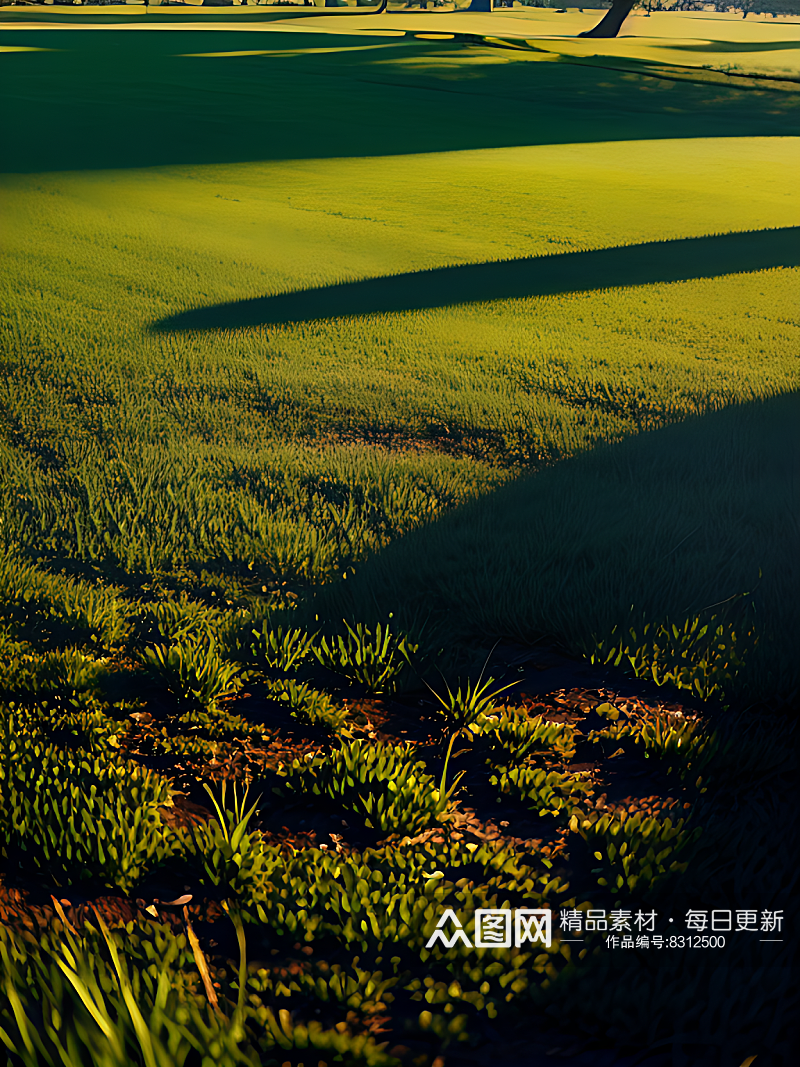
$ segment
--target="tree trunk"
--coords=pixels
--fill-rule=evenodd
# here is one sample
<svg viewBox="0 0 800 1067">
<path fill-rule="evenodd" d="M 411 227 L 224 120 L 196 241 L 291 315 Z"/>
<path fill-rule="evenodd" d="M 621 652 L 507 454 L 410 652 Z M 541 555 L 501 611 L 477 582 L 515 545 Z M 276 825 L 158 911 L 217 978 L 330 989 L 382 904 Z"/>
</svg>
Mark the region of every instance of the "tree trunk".
<svg viewBox="0 0 800 1067">
<path fill-rule="evenodd" d="M 613 0 L 612 6 L 597 26 L 578 35 L 579 37 L 600 38 L 613 38 L 618 35 L 623 23 L 633 7 L 636 0 Z"/>
</svg>

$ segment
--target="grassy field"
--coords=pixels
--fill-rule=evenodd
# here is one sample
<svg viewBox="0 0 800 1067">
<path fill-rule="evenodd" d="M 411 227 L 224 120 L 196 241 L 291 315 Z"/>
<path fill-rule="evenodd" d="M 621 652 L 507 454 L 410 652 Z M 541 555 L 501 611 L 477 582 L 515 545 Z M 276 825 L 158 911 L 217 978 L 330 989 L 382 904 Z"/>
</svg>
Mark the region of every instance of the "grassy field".
<svg viewBox="0 0 800 1067">
<path fill-rule="evenodd" d="M 243 34 L 207 30 L 180 34 L 99 34 L 17 29 L 6 39 L 45 42 L 59 50 L 6 56 L 18 68 L 8 90 L 25 96 L 25 107 L 10 113 L 6 178 L 6 352 L 15 354 L 6 386 L 5 538 L 26 555 L 86 569 L 137 589 L 153 581 L 235 600 L 249 592 L 329 582 L 409 530 L 532 469 L 636 432 L 796 388 L 797 325 L 783 311 L 796 300 L 797 140 L 788 135 L 797 94 L 701 86 L 566 65 L 528 65 L 524 53 L 446 42 L 395 39 L 370 44 L 318 34 L 277 32 L 271 56 L 231 55 Z M 727 551 L 703 561 L 708 604 L 748 590 L 763 566 L 771 582 L 791 564 L 762 544 L 729 572 Z M 574 143 L 484 147 L 515 135 L 549 140 L 554 109 L 532 104 L 541 92 L 583 128 L 569 132 Z M 638 584 L 605 606 L 602 625 L 632 598 L 647 616 L 670 615 L 685 605 Z M 219 153 L 245 140 L 269 158 L 256 162 L 218 162 Z M 669 585 L 695 586 L 683 552 L 675 554 Z M 80 101 L 94 93 L 97 104 L 61 115 L 65 79 Z M 752 129 L 767 122 L 778 137 L 731 136 L 731 123 Z M 341 87 L 344 98 L 329 122 L 318 102 Z M 660 528 L 662 556 L 681 538 L 669 522 Z M 530 632 L 512 611 L 492 629 Z M 584 588 L 562 612 L 586 618 Z M 400 152 L 378 156 L 369 146 L 391 136 Z M 460 150 L 424 151 L 433 139 L 471 145 Z M 416 113 L 436 99 L 437 119 L 421 124 Z M 525 76 L 528 100 L 505 103 Z M 594 140 L 598 126 L 616 126 L 615 139 Z M 676 138 L 675 119 L 690 132 L 709 135 Z M 577 627 L 560 627 L 559 637 L 576 641 Z M 394 593 L 380 613 L 402 608 Z M 95 168 L 72 170 L 79 155 Z"/>
<path fill-rule="evenodd" d="M 316 1049 L 332 1062 L 461 1067 L 464 1046 L 495 1041 L 488 1019 L 517 1017 L 492 973 L 437 955 L 427 994 L 413 985 L 435 902 L 554 901 L 569 878 L 572 907 L 620 903 L 583 850 L 617 834 L 632 808 L 596 829 L 613 752 L 596 764 L 589 804 L 580 760 L 609 741 L 633 758 L 657 757 L 660 820 L 679 803 L 708 834 L 696 853 L 689 827 L 677 843 L 693 858 L 678 895 L 689 906 L 741 906 L 748 877 L 762 908 L 780 907 L 789 885 L 774 832 L 787 765 L 752 710 L 791 701 L 798 685 L 797 404 L 798 379 L 800 26 L 680 14 L 631 18 L 618 41 L 576 39 L 598 13 L 527 11 L 274 19 L 159 12 L 140 30 L 94 11 L 1 11 L 3 248 L 0 623 L 3 753 L 34 769 L 45 744 L 40 795 L 56 797 L 62 773 L 97 785 L 118 815 L 92 810 L 130 860 L 68 852 L 76 831 L 65 824 L 57 847 L 10 758 L 0 768 L 6 884 L 45 902 L 49 863 L 65 897 L 96 902 L 99 888 L 160 903 L 189 883 L 207 936 L 221 937 L 219 899 L 239 902 L 252 959 L 300 951 L 282 898 L 302 899 L 321 954 L 293 984 L 252 966 L 253 1011 L 245 1017 L 242 938 L 219 951 L 195 949 L 187 912 L 156 936 L 143 915 L 125 912 L 131 962 L 164 953 L 175 973 L 193 971 L 180 1062 L 191 1063 L 189 1032 L 220 1043 L 216 1062 L 301 1063 L 309 1015 L 331 961 L 346 967 Z M 567 966 L 570 945 L 555 942 L 559 958 L 513 958 L 513 989 L 559 1019 L 620 1045 L 667 1050 L 675 1062 L 738 1064 L 749 1055 L 788 1066 L 781 963 L 762 971 L 749 946 L 699 970 Z M 466 776 L 456 800 L 411 763 L 405 740 L 433 775 L 447 774 L 446 752 L 467 730 L 463 707 L 409 726 L 391 691 L 366 676 L 341 620 L 405 629 L 455 677 L 500 638 L 620 662 L 730 710 L 720 734 L 631 702 L 606 723 L 607 696 L 543 705 L 523 724 L 495 698 L 496 721 L 473 712 L 474 756 L 453 757 Z M 363 879 L 394 886 L 412 915 L 389 966 L 384 928 L 353 927 L 346 902 L 321 920 L 320 884 L 350 900 Z M 223 765 L 267 795 L 249 837 L 240 807 L 198 826 L 158 820 L 184 789 L 199 804 Z M 362 827 L 334 856 L 303 839 L 291 797 L 316 791 L 323 809 Z M 47 934 L 36 950 L 0 946 L 15 961 L 1 1025 L 24 1027 L 9 1005 L 57 962 Z M 487 845 L 458 819 L 490 802 L 509 806 L 512 828 Z M 378 821 L 346 787 L 350 757 L 389 806 Z M 515 832 L 516 805 L 553 818 L 574 845 L 568 855 L 540 827 Z M 692 1005 L 710 984 L 740 1005 L 738 1029 Z M 671 872 L 647 868 L 635 899 L 668 907 Z M 602 970 L 629 995 L 629 1024 L 608 999 L 586 1000 Z M 128 1063 L 142 1032 L 132 1014 L 103 1066 Z M 205 1002 L 204 950 L 222 993 L 228 1037 Z M 311 635 L 296 663 L 283 645 L 289 619 Z M 13 1067 L 49 1062 L 32 1037 L 28 1053 L 10 1052 Z M 391 773 L 342 744 L 382 747 Z M 103 946 L 98 926 L 73 951 L 89 961 Z M 139 804 L 151 822 L 119 827 L 120 810 Z M 269 832 L 287 818 L 297 862 Z M 93 978 L 122 998 L 125 982 L 110 969 Z M 126 759 L 133 795 L 106 777 Z M 418 777 L 395 803 L 383 781 Z M 521 841 L 544 867 L 527 883 Z M 147 1025 L 167 1048 L 163 1003 Z M 537 784 L 539 771 L 562 775 L 555 793 Z M 708 638 L 678 637 L 698 619 Z M 153 974 L 140 988 L 157 1003 Z M 392 1046 L 380 1046 L 384 1011 Z"/>
</svg>

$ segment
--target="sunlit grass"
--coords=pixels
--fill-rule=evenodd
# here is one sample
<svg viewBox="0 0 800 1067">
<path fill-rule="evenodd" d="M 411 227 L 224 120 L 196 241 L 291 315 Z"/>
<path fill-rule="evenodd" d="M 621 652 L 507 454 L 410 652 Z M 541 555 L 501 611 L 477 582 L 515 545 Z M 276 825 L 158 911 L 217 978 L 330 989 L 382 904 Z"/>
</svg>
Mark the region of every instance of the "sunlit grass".
<svg viewBox="0 0 800 1067">
<path fill-rule="evenodd" d="M 594 954 L 557 977 L 575 943 L 538 955 L 426 956 L 433 901 L 463 910 L 515 899 L 546 907 L 568 891 L 551 849 L 467 840 L 340 851 L 339 823 L 413 832 L 443 814 L 456 787 L 462 803 L 484 803 L 450 762 L 469 732 L 490 756 L 480 775 L 570 828 L 572 904 L 609 904 L 600 887 L 619 876 L 620 856 L 594 871 L 585 839 L 609 846 L 590 773 L 569 768 L 576 728 L 504 708 L 471 724 L 455 704 L 482 704 L 492 679 L 450 680 L 446 736 L 433 756 L 363 737 L 361 711 L 302 669 L 314 662 L 377 693 L 398 689 L 407 652 L 416 670 L 458 670 L 498 638 L 552 642 L 583 655 L 617 649 L 645 676 L 757 708 L 721 717 L 719 738 L 697 720 L 657 712 L 649 723 L 601 703 L 612 747 L 636 735 L 692 788 L 679 816 L 704 832 L 680 882 L 647 902 L 680 915 L 681 905 L 783 907 L 782 820 L 772 785 L 788 783 L 787 739 L 759 714 L 797 686 L 795 465 L 798 385 L 797 141 L 786 134 L 795 96 L 678 83 L 487 46 L 437 41 L 327 49 L 322 27 L 283 39 L 184 34 L 73 34 L 70 53 L 11 55 L 4 221 L 0 478 L 0 669 L 8 841 L 23 851 L 65 926 L 0 940 L 6 976 L 0 1037 L 24 1062 L 125 1063 L 147 1046 L 181 1063 L 197 1051 L 233 1063 L 313 1049 L 355 1063 L 428 1063 L 455 1033 L 480 1043 L 490 1031 L 470 1021 L 483 1010 L 497 1034 L 549 1004 L 560 1026 L 647 1050 L 695 1044 L 699 1062 L 741 1063 L 789 1046 L 778 1004 L 787 982 L 771 946 L 735 936 L 724 956 Z M 336 848 L 269 844 L 246 820 L 245 795 L 207 824 L 174 831 L 161 817 L 176 785 L 167 767 L 260 776 L 253 795 L 279 796 L 272 773 L 250 759 L 282 734 L 274 703 L 326 745 L 277 766 L 285 794 L 333 804 Z M 157 921 L 72 935 L 63 911 L 101 885 L 121 887 Z M 220 945 L 164 909 L 200 899 L 227 894 L 239 948 L 238 987 Z M 554 275 L 575 263 L 574 283 L 481 293 L 474 287 L 534 258 Z M 278 966 L 317 930 L 319 954 L 283 985 L 245 955 Z M 286 313 L 224 328 L 213 317 L 250 300 Z M 353 1032 L 376 1012 L 379 1039 L 394 1031 L 415 1047 L 396 1056 Z M 632 813 L 633 843 L 674 828 Z M 393 297 L 360 312 L 345 283 Z M 158 761 L 147 797 L 127 756 Z M 88 770 L 112 785 L 98 797 L 74 784 Z M 559 26 L 585 28 L 597 13 L 568 13 Z M 326 295 L 342 302 L 320 318 L 306 312 Z M 181 896 L 147 879 L 180 873 Z M 113 812 L 122 783 L 133 790 L 122 819 Z M 530 24 L 556 27 L 557 12 L 531 12 Z M 627 887 L 648 893 L 647 876 L 635 866 Z M 438 24 L 423 16 L 395 16 L 412 29 Z M 441 981 L 424 995 L 419 963 Z M 261 825 L 281 825 L 280 806 Z M 253 54 L 253 40 L 279 54 Z"/>
<path fill-rule="evenodd" d="M 187 120 L 206 115 L 207 129 L 188 128 L 197 163 L 8 175 L 3 179 L 5 234 L 3 343 L 9 366 L 2 396 L 6 417 L 3 539 L 15 550 L 57 567 L 94 568 L 126 586 L 183 585 L 232 598 L 335 581 L 396 540 L 530 471 L 662 425 L 797 388 L 797 325 L 786 311 L 797 299 L 796 271 L 779 267 L 750 274 L 740 261 L 719 261 L 720 276 L 636 286 L 636 274 L 597 276 L 574 292 L 502 299 L 459 298 L 458 288 L 428 308 L 353 314 L 227 330 L 177 329 L 175 318 L 195 310 L 373 278 L 398 278 L 437 268 L 629 247 L 674 239 L 792 227 L 800 222 L 792 179 L 800 157 L 794 137 L 674 137 L 658 95 L 652 97 L 652 139 L 591 141 L 609 127 L 593 127 L 589 110 L 579 143 L 368 154 L 395 94 L 455 83 L 434 73 L 439 52 L 455 71 L 477 59 L 478 82 L 460 81 L 461 123 L 474 144 L 486 144 L 501 113 L 491 94 L 509 91 L 509 63 L 481 65 L 484 54 L 514 57 L 517 53 L 438 41 L 388 43 L 332 54 L 354 40 L 315 32 L 299 55 L 300 34 L 270 37 L 277 56 L 189 57 L 196 35 L 118 35 L 121 80 L 109 82 L 108 58 L 91 35 L 52 34 L 37 40 L 78 44 L 76 55 L 11 57 L 45 74 L 72 71 L 79 86 L 78 56 L 110 85 L 103 116 L 132 103 L 126 80 L 152 51 L 154 78 L 173 77 L 202 106 L 181 102 Z M 215 109 L 234 85 L 245 93 L 227 121 L 242 139 L 259 107 L 271 118 L 253 143 L 278 154 L 289 147 L 263 78 L 283 78 L 292 94 L 349 81 L 365 94 L 357 112 L 335 113 L 345 143 L 362 145 L 352 158 L 330 158 L 319 104 L 298 123 L 291 147 L 305 158 L 208 163 L 221 130 Z M 680 86 L 671 99 L 710 105 L 706 88 Z M 422 77 L 384 62 L 393 56 L 434 64 Z M 174 127 L 166 123 L 151 141 L 167 159 Z M 87 153 L 96 149 L 91 123 L 71 136 Z M 637 108 L 647 99 L 643 81 L 625 73 Z M 505 628 L 530 634 L 532 619 L 523 609 Z M 152 143 L 138 125 L 129 144 L 134 157 Z M 22 127 L 12 138 L 12 154 L 35 143 Z M 586 73 L 575 74 L 573 104 L 585 100 Z M 42 100 L 57 90 L 44 78 L 29 83 Z M 654 588 L 636 608 L 652 610 L 661 602 Z M 592 607 L 595 623 L 609 615 L 609 603 Z"/>
<path fill-rule="evenodd" d="M 798 221 L 790 178 L 798 149 L 794 139 L 729 139 L 537 147 L 375 159 L 301 161 L 7 178 L 7 350 L 17 362 L 4 392 L 9 421 L 6 537 L 31 551 L 86 560 L 134 573 L 174 570 L 201 558 L 210 569 L 259 567 L 264 581 L 326 580 L 401 534 L 524 470 L 683 416 L 790 389 L 796 382 L 796 327 L 783 315 L 796 290 L 792 270 L 671 284 L 595 291 L 224 332 L 154 334 L 150 327 L 173 312 L 238 299 L 454 263 L 547 254 L 736 229 L 784 226 Z"/>
</svg>

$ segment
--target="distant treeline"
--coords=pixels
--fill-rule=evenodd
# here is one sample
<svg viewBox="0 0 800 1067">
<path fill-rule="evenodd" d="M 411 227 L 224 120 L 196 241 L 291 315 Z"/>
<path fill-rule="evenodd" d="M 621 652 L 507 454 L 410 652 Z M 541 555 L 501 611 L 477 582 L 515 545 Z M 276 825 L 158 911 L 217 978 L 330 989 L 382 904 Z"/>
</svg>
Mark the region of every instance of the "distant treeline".
<svg viewBox="0 0 800 1067">
<path fill-rule="evenodd" d="M 733 2 L 729 0 L 639 0 L 635 7 L 636 12 L 697 11 L 709 10 L 721 13 L 728 12 L 740 14 L 745 17 L 749 14 L 791 15 L 800 14 L 800 0 L 737 0 Z M 560 0 L 495 0 L 495 9 L 505 3 L 510 7 L 516 5 L 544 8 L 560 8 Z M 594 0 L 586 6 L 586 10 L 611 7 L 611 0 Z"/>
<path fill-rule="evenodd" d="M 696 11 L 708 10 L 722 13 L 727 12 L 739 14 L 745 17 L 749 14 L 769 14 L 773 16 L 800 14 L 800 0 L 728 0 L 639 0 L 635 6 L 635 12 Z M 494 0 L 494 8 L 521 6 L 548 8 L 564 11 L 569 10 L 561 6 L 561 0 Z M 588 11 L 612 7 L 611 0 L 593 0 L 580 10 Z M 425 0 L 421 4 L 416 0 L 410 0 L 409 7 L 425 6 Z M 389 0 L 390 7 L 395 7 L 402 0 Z"/>
<path fill-rule="evenodd" d="M 800 14 L 800 0 L 736 0 L 735 4 L 727 0 L 708 0 L 704 2 L 697 0 L 641 0 L 636 9 L 643 9 L 647 11 L 696 11 L 711 10 L 722 13 L 726 12 L 739 13 L 744 17 L 751 13 L 758 14 L 770 14 L 774 17 L 779 15 Z M 610 7 L 610 2 L 599 5 Z"/>
<path fill-rule="evenodd" d="M 73 6 L 85 3 L 89 6 L 120 5 L 143 6 L 147 5 L 224 7 L 239 6 L 342 7 L 347 6 L 377 7 L 381 0 L 6 0 L 6 5 L 32 7 L 59 5 Z M 732 12 L 746 18 L 748 14 L 800 15 L 800 0 L 726 0 L 639 0 L 634 9 L 639 12 L 698 11 Z M 448 8 L 464 9 L 469 6 L 468 0 L 388 0 L 388 10 Z M 526 6 L 567 11 L 561 5 L 561 0 L 494 0 L 494 8 Z M 611 0 L 593 0 L 585 6 L 587 11 L 611 7 Z"/>
</svg>

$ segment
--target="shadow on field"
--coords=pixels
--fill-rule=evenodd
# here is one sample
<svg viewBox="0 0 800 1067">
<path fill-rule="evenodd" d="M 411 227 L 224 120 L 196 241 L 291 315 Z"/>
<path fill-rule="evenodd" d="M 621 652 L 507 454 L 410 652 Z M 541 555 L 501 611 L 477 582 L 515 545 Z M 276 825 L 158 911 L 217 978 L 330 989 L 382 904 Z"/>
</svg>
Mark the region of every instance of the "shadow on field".
<svg viewBox="0 0 800 1067">
<path fill-rule="evenodd" d="M 740 42 L 711 40 L 700 42 L 681 42 L 681 50 L 688 52 L 741 53 L 796 50 L 800 48 L 800 41 L 790 40 L 771 42 L 762 42 L 750 41 Z M 674 48 L 672 44 L 656 44 L 655 47 Z"/>
<path fill-rule="evenodd" d="M 228 329 L 434 308 L 490 300 L 527 297 L 696 279 L 781 267 L 800 266 L 800 227 L 782 228 L 648 243 L 604 249 L 439 268 L 334 285 L 273 296 L 248 299 L 180 313 L 153 325 L 156 331 Z"/>
<path fill-rule="evenodd" d="M 3 101 L 2 170 L 14 173 L 276 160 L 381 156 L 529 145 L 692 137 L 793 136 L 796 132 L 800 93 L 743 90 L 736 78 L 728 85 L 681 82 L 568 62 L 530 62 L 530 53 L 455 41 L 428 41 L 306 32 L 176 30 L 159 32 L 38 29 L 12 29 L 0 22 L 0 45 L 52 50 L 4 53 L 0 73 L 0 95 Z M 257 49 L 269 50 L 269 56 L 246 54 Z"/>
<path fill-rule="evenodd" d="M 609 635 L 615 626 L 640 628 L 643 617 L 656 623 L 722 614 L 746 631 L 754 625 L 761 638 L 747 656 L 742 680 L 753 693 L 790 691 L 800 683 L 800 615 L 796 607 L 800 593 L 800 492 L 796 469 L 800 455 L 800 392 L 737 405 L 594 449 L 502 487 L 401 538 L 356 567 L 354 575 L 318 590 L 311 609 L 321 619 L 356 618 L 370 623 L 393 612 L 400 628 L 428 621 L 451 639 L 490 643 L 497 637 L 529 643 L 553 636 L 575 651 L 587 647 L 593 633 Z"/>
</svg>

